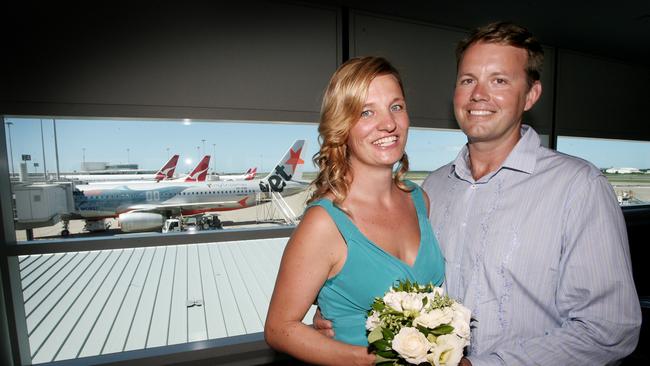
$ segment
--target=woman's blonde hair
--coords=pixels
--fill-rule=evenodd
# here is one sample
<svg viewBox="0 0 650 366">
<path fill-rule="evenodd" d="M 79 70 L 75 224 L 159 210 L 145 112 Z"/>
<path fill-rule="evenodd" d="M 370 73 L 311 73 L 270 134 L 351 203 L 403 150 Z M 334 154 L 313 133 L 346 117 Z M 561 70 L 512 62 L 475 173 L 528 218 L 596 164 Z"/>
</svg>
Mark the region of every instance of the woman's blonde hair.
<svg viewBox="0 0 650 366">
<path fill-rule="evenodd" d="M 312 183 L 316 188 L 308 203 L 313 202 L 331 192 L 334 197 L 334 203 L 339 206 L 347 196 L 352 177 L 349 165 L 349 155 L 347 144 L 350 131 L 359 119 L 367 97 L 369 86 L 374 78 L 381 75 L 393 75 L 398 82 L 403 95 L 404 88 L 398 71 L 383 57 L 363 57 L 353 58 L 341 65 L 331 78 L 323 98 L 319 126 L 319 134 L 320 150 L 313 157 L 314 164 L 319 167 L 319 174 Z M 407 156 L 405 152 L 399 162 L 399 167 L 394 177 L 394 182 L 401 189 L 408 192 L 412 189 L 401 180 L 409 167 Z"/>
</svg>

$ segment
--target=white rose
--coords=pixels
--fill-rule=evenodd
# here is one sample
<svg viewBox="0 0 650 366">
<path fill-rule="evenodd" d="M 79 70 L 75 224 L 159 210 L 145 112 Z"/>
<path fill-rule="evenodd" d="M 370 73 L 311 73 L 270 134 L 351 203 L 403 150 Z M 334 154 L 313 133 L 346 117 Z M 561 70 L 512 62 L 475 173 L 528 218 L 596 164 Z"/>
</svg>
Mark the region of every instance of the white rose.
<svg viewBox="0 0 650 366">
<path fill-rule="evenodd" d="M 463 355 L 463 341 L 453 334 L 448 334 L 437 337 L 436 343 L 432 345 L 431 352 L 427 357 L 427 361 L 434 366 L 457 366 Z"/>
<path fill-rule="evenodd" d="M 451 333 L 456 335 L 461 338 L 464 342 L 463 343 L 463 347 L 469 345 L 470 337 L 471 330 L 469 325 L 470 324 L 458 319 L 454 319 L 450 324 L 455 330 Z"/>
<path fill-rule="evenodd" d="M 403 311 L 402 305 L 402 299 L 405 297 L 406 293 L 404 292 L 396 292 L 391 289 L 383 298 L 384 303 L 392 308 L 397 311 Z"/>
<path fill-rule="evenodd" d="M 374 330 L 376 327 L 381 325 L 381 321 L 377 312 L 373 311 L 373 313 L 367 318 L 366 323 L 366 329 L 370 331 Z"/>
<path fill-rule="evenodd" d="M 459 319 L 469 324 L 471 320 L 471 311 L 466 307 L 456 302 L 454 302 L 451 307 L 454 311 L 454 320 Z"/>
<path fill-rule="evenodd" d="M 426 294 L 416 293 L 408 293 L 401 299 L 401 306 L 404 311 L 419 312 L 421 311 L 423 306 L 422 301 Z"/>
<path fill-rule="evenodd" d="M 427 361 L 427 355 L 432 345 L 423 334 L 416 329 L 411 327 L 403 327 L 394 338 L 392 342 L 392 349 L 394 350 L 408 362 L 416 365 Z"/>
<path fill-rule="evenodd" d="M 451 308 L 448 307 L 440 309 L 435 309 L 421 314 L 413 320 L 413 326 L 420 325 L 430 329 L 433 329 L 442 324 L 447 324 L 451 322 L 453 317 L 454 312 Z"/>
</svg>

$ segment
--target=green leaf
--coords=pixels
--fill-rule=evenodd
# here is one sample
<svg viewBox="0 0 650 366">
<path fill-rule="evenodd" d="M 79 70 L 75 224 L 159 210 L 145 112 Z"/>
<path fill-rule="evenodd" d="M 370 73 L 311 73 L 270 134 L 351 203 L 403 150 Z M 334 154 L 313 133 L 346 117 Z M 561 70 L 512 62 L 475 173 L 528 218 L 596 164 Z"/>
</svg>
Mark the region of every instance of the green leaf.
<svg viewBox="0 0 650 366">
<path fill-rule="evenodd" d="M 372 344 L 377 341 L 382 339 L 383 338 L 382 331 L 382 327 L 378 327 L 376 328 L 368 334 L 368 343 L 371 344 Z"/>
<path fill-rule="evenodd" d="M 443 324 L 435 328 L 431 331 L 432 334 L 437 335 L 441 335 L 450 334 L 454 329 L 454 327 L 450 325 L 447 324 Z"/>
<path fill-rule="evenodd" d="M 387 358 L 382 356 L 378 354 L 376 354 L 376 357 L 375 364 L 378 364 L 386 362 L 391 362 L 391 363 L 398 360 L 397 358 Z"/>
<path fill-rule="evenodd" d="M 394 334 L 390 329 L 386 328 L 381 328 L 381 332 L 383 336 L 383 338 L 389 341 L 392 341 L 394 337 Z"/>
<path fill-rule="evenodd" d="M 387 359 L 397 358 L 397 354 L 392 350 L 389 350 L 385 351 L 377 351 L 375 354 Z"/>
<path fill-rule="evenodd" d="M 390 344 L 388 341 L 381 339 L 380 340 L 373 342 L 372 345 L 374 347 L 379 351 L 384 351 L 391 350 Z"/>
<path fill-rule="evenodd" d="M 417 327 L 416 328 L 426 337 L 433 332 L 432 331 L 432 330 L 421 325 L 417 325 Z"/>
</svg>

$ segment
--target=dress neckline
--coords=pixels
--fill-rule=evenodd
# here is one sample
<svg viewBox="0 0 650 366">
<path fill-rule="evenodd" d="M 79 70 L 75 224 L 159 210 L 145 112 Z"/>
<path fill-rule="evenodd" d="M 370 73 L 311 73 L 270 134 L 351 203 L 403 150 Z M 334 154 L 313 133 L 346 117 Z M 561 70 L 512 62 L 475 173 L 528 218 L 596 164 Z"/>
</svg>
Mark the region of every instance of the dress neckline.
<svg viewBox="0 0 650 366">
<path fill-rule="evenodd" d="M 402 265 L 406 267 L 410 270 L 413 270 L 416 266 L 421 255 L 423 246 L 424 234 L 421 217 L 414 193 L 417 188 L 415 186 L 409 195 L 413 203 L 418 223 L 420 236 L 417 253 L 412 265 L 409 264 L 386 250 L 366 236 L 344 211 L 339 208 L 328 198 L 322 198 L 322 200 L 326 200 L 334 207 L 341 212 L 344 217 L 361 237 L 375 248 Z"/>
</svg>

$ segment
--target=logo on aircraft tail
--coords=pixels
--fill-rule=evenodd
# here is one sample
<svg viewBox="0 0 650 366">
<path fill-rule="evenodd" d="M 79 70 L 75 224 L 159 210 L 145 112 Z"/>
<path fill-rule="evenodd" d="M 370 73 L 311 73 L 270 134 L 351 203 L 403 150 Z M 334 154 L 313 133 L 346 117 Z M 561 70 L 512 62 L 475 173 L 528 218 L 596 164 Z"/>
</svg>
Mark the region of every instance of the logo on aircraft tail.
<svg viewBox="0 0 650 366">
<path fill-rule="evenodd" d="M 206 180 L 207 173 L 209 166 L 210 155 L 205 155 L 199 163 L 191 173 L 185 178 L 184 182 L 198 182 Z"/>
<path fill-rule="evenodd" d="M 297 140 L 287 152 L 283 158 L 265 180 L 260 181 L 260 190 L 263 192 L 267 192 L 271 191 L 276 192 L 281 192 L 283 191 L 287 181 L 291 181 L 298 169 L 298 166 L 303 164 L 305 162 L 300 157 L 304 144 L 304 140 Z"/>
<path fill-rule="evenodd" d="M 173 176 L 179 157 L 179 155 L 173 155 L 167 163 L 156 173 L 155 180 L 157 181 L 174 178 L 173 177 Z"/>
</svg>

